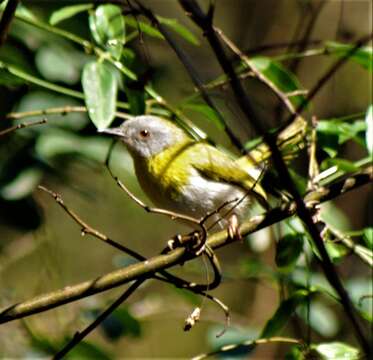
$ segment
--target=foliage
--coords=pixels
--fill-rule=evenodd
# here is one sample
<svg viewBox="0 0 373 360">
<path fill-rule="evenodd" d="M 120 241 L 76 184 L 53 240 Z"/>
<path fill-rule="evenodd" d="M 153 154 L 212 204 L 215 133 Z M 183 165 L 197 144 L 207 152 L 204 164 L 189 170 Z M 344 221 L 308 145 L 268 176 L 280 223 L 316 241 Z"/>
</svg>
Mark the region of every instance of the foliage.
<svg viewBox="0 0 373 360">
<path fill-rule="evenodd" d="M 17 9 L 8 40 L 0 49 L 0 90 L 9 95 L 9 104 L 0 104 L 3 117 L 2 130 L 18 124 L 29 124 L 24 129 L 1 135 L 0 176 L 0 207 L 4 224 L 26 232 L 40 227 L 43 222 L 35 190 L 41 182 L 52 181 L 71 188 L 77 179 L 74 165 L 94 171 L 102 167 L 111 140 L 97 133 L 132 115 L 147 113 L 165 116 L 173 119 L 194 137 L 212 140 L 206 136 L 205 131 L 219 139 L 224 138 L 224 132 L 235 120 L 226 121 L 217 110 L 205 103 L 202 91 L 184 91 L 181 99 L 169 101 L 157 88 L 163 69 L 153 69 L 146 64 L 140 50 L 144 40 L 159 47 L 167 45 L 166 39 L 153 22 L 124 12 L 122 6 L 111 4 L 88 3 L 69 6 L 52 6 L 45 9 L 20 5 Z M 349 327 L 340 320 L 339 299 L 316 267 L 321 255 L 297 218 L 282 222 L 276 229 L 273 256 L 269 264 L 257 255 L 249 257 L 244 249 L 242 271 L 223 265 L 225 279 L 235 278 L 241 272 L 244 280 L 263 282 L 279 295 L 271 311 L 260 316 L 261 328 L 238 327 L 230 330 L 222 342 L 208 335 L 208 345 L 215 349 L 227 344 L 271 338 L 287 334 L 303 340 L 306 335 L 297 333 L 292 327 L 317 334 L 320 341 L 305 347 L 297 345 L 290 348 L 285 359 L 307 359 L 306 354 L 314 354 L 323 359 L 360 358 L 359 350 L 350 344 L 352 338 L 339 335 Z M 313 134 L 307 138 L 307 147 L 314 150 L 313 158 L 315 173 L 310 170 L 311 166 L 299 166 L 295 162 L 288 166 L 303 194 L 315 185 L 329 186 L 336 179 L 358 172 L 371 163 L 373 144 L 373 104 L 365 104 L 355 113 L 349 114 L 331 109 L 314 122 Z M 144 337 L 144 313 L 171 307 L 168 301 L 162 298 L 142 304 L 137 298 L 133 306 L 118 309 L 101 324 L 101 341 L 81 342 L 69 356 L 73 358 L 115 358 L 113 350 L 120 341 L 137 341 Z M 372 227 L 368 225 L 356 230 L 334 205 L 322 205 L 317 219 L 329 256 L 336 265 L 351 267 L 350 253 L 354 251 L 356 261 L 372 262 Z M 256 89 L 253 71 L 258 73 L 262 83 L 269 84 L 270 94 L 279 93 L 288 100 L 288 110 L 294 110 L 307 100 L 306 87 L 286 59 L 286 50 L 283 58 L 258 53 L 250 57 L 248 62 L 241 59 L 235 63 L 236 74 L 248 83 L 248 89 Z M 345 281 L 355 308 L 369 325 L 372 320 L 372 286 L 359 269 Z M 349 57 L 353 44 L 327 41 L 320 46 L 328 58 L 339 59 L 348 56 L 348 62 L 360 66 L 366 77 L 372 77 L 372 47 L 364 46 Z M 176 40 L 194 51 L 202 48 L 203 40 L 180 19 L 157 15 L 156 19 Z M 66 340 L 64 330 L 50 337 L 48 333 L 36 336 L 28 329 L 29 350 L 46 355 L 54 354 Z M 230 81 L 224 73 L 203 85 L 209 94 L 226 87 Z M 199 297 L 179 290 L 173 293 L 175 303 L 198 303 Z M 267 115 L 261 89 L 258 96 L 252 94 L 258 113 Z M 248 141 L 245 133 L 245 149 L 260 149 L 262 137 Z M 86 312 L 90 318 L 97 316 L 105 304 L 97 299 L 98 305 Z M 117 156 L 114 165 L 128 168 L 128 155 Z M 275 180 L 267 191 L 282 191 L 281 182 Z M 238 357 L 254 351 L 254 345 L 232 354 Z M 348 157 L 346 150 L 356 146 L 358 157 Z M 46 116 L 47 124 L 33 126 L 32 122 Z M 273 197 L 273 206 L 281 204 L 282 199 Z M 306 110 L 313 113 L 316 103 L 311 103 Z M 75 316 L 72 323 L 79 324 L 81 317 Z M 143 305 L 142 312 L 135 308 L 137 303 Z M 225 109 L 218 99 L 214 99 L 221 109 Z M 326 318 L 330 326 L 320 326 Z M 243 130 L 237 122 L 236 132 Z"/>
</svg>

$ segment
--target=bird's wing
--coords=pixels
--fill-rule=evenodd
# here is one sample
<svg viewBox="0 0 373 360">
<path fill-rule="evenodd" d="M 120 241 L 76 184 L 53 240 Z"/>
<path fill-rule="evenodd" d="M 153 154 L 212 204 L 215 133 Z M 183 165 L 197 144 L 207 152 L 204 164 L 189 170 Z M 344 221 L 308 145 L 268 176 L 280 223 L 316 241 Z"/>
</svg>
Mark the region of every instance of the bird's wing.
<svg viewBox="0 0 373 360">
<path fill-rule="evenodd" d="M 223 152 L 207 144 L 202 143 L 195 146 L 190 150 L 194 153 L 189 155 L 193 156 L 193 167 L 199 171 L 201 175 L 209 179 L 220 182 L 224 182 L 237 185 L 248 191 L 252 192 L 262 204 L 266 200 L 266 195 L 262 187 L 243 169 L 238 166 L 233 159 Z"/>
</svg>

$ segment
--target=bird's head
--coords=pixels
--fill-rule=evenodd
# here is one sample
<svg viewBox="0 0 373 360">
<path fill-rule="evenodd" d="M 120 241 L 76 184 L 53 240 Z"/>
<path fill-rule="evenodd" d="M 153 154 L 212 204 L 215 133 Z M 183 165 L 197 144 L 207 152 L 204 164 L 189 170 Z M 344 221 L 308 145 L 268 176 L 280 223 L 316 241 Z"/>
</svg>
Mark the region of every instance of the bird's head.
<svg viewBox="0 0 373 360">
<path fill-rule="evenodd" d="M 100 132 L 113 135 L 118 136 L 121 141 L 124 142 L 130 152 L 134 155 L 144 158 L 149 158 L 162 152 L 162 151 L 188 139 L 188 135 L 179 127 L 168 120 L 156 116 L 146 115 L 138 116 L 126 121 L 120 126 L 116 128 L 111 128 L 103 130 Z"/>
</svg>

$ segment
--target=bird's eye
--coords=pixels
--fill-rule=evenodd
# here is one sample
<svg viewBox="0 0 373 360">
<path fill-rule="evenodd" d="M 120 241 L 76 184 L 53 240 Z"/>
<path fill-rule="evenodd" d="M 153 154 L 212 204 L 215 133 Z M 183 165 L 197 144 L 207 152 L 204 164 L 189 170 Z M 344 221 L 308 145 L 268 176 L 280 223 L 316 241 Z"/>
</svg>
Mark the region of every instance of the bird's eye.
<svg viewBox="0 0 373 360">
<path fill-rule="evenodd" d="M 142 138 L 147 138 L 150 134 L 148 130 L 144 129 L 145 130 L 141 130 L 139 133 Z"/>
</svg>

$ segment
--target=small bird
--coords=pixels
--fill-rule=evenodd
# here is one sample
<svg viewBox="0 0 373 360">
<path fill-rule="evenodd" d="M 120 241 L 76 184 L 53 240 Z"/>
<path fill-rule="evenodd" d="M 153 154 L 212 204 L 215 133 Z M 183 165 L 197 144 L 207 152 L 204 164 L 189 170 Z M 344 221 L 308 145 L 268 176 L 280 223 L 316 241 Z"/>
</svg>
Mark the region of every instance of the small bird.
<svg viewBox="0 0 373 360">
<path fill-rule="evenodd" d="M 199 219 L 229 202 L 233 209 L 230 214 L 234 213 L 240 220 L 244 219 L 255 201 L 266 207 L 266 195 L 263 189 L 252 174 L 256 165 L 251 161 L 247 161 L 242 158 L 234 159 L 227 154 L 204 141 L 197 141 L 193 139 L 183 130 L 171 121 L 156 116 L 144 115 L 135 117 L 124 122 L 120 127 L 102 130 L 102 132 L 117 136 L 126 146 L 133 159 L 136 175 L 143 190 L 154 204 L 158 207 L 191 216 Z M 221 226 L 226 223 L 225 219 L 215 217 L 214 221 L 219 220 Z"/>
</svg>

